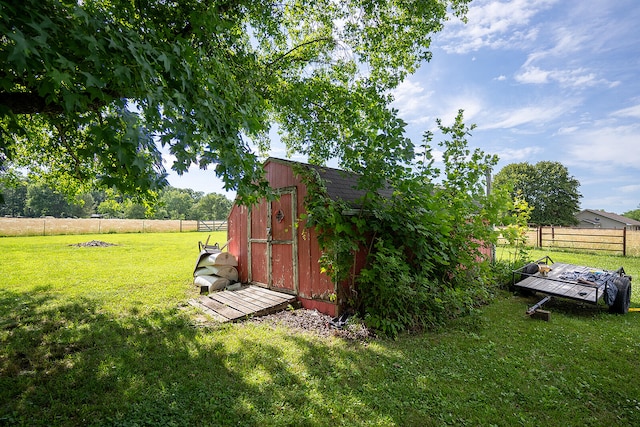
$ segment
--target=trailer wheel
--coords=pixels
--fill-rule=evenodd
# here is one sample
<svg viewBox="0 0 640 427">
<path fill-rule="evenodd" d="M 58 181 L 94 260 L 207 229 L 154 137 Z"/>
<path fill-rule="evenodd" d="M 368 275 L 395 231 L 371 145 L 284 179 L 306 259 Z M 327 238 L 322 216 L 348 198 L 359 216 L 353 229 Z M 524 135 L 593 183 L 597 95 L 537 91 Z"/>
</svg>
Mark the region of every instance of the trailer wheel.
<svg viewBox="0 0 640 427">
<path fill-rule="evenodd" d="M 529 263 L 523 267 L 518 281 L 521 281 L 538 272 L 539 270 L 538 264 L 534 263 Z M 528 289 L 521 288 L 517 288 L 517 292 L 522 296 L 531 296 L 535 295 L 535 291 Z"/>
<path fill-rule="evenodd" d="M 613 304 L 610 308 L 610 312 L 621 314 L 626 314 L 629 310 L 631 295 L 632 290 L 631 283 L 628 277 L 621 276 L 623 277 L 616 278 L 613 282 L 617 289 L 616 297 Z"/>
<path fill-rule="evenodd" d="M 523 267 L 522 272 L 520 276 L 520 281 L 521 281 L 534 274 L 538 272 L 539 268 L 537 264 L 535 263 L 529 263 Z"/>
</svg>

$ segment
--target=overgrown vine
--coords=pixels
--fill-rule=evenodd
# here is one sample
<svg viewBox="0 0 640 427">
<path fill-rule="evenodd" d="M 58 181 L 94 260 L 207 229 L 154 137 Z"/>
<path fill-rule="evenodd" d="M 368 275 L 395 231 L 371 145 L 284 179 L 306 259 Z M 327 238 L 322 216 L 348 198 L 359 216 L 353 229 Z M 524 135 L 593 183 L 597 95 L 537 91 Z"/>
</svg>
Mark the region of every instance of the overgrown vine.
<svg viewBox="0 0 640 427">
<path fill-rule="evenodd" d="M 355 254 L 365 242 L 363 237 L 366 232 L 366 223 L 361 216 L 345 215 L 352 208 L 345 201 L 332 199 L 327 192 L 325 183 L 315 169 L 298 164 L 294 166 L 294 171 L 305 185 L 308 190 L 304 200 L 306 214 L 301 215 L 301 219 L 306 221 L 306 227 L 315 229 L 321 253 L 319 261 L 322 272 L 328 275 L 336 286 L 336 298 L 340 304 L 355 307 L 357 303 L 357 294 L 355 290 Z"/>
<path fill-rule="evenodd" d="M 301 167 L 296 171 L 307 186 L 308 193 L 305 200 L 307 226 L 316 229 L 322 254 L 320 262 L 323 270 L 337 283 L 348 283 L 345 287 L 338 286 L 340 303 L 348 303 L 361 314 L 368 325 L 387 335 L 395 336 L 402 331 L 429 328 L 439 324 L 449 318 L 466 314 L 491 298 L 495 283 L 489 261 L 483 254 L 483 249 L 497 243 L 498 233 L 494 226 L 500 223 L 511 207 L 506 192 L 485 193 L 485 179 L 497 162 L 497 157 L 468 148 L 467 138 L 472 129 L 464 125 L 461 111 L 452 127 L 438 125 L 446 140 L 439 143 L 443 161 L 442 171 L 434 166 L 431 143 L 433 134 L 425 133 L 422 158 L 388 184 L 394 189 L 391 197 L 383 197 L 378 191 L 369 191 L 359 203 L 360 209 L 356 215 L 343 215 L 352 207 L 343 201 L 331 199 L 316 169 Z M 367 258 L 364 268 L 355 276 L 355 252 L 365 250 Z"/>
</svg>

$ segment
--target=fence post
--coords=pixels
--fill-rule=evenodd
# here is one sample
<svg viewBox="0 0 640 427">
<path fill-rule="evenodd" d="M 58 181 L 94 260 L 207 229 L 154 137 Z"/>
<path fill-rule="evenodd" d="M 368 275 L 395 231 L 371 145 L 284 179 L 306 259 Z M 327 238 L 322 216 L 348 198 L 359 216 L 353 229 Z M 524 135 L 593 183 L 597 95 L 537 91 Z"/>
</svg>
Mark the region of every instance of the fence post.
<svg viewBox="0 0 640 427">
<path fill-rule="evenodd" d="M 542 226 L 538 226 L 538 247 L 541 248 L 542 248 L 543 243 L 542 240 Z"/>
<path fill-rule="evenodd" d="M 623 252 L 623 257 L 626 257 L 626 253 L 627 231 L 627 227 L 624 227 L 623 230 Z"/>
</svg>

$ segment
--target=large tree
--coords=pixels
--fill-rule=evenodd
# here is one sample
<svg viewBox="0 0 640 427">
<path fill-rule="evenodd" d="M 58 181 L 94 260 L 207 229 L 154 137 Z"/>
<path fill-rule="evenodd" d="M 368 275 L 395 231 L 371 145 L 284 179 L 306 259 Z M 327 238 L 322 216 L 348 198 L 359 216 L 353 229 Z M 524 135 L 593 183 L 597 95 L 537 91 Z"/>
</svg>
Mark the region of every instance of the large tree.
<svg viewBox="0 0 640 427">
<path fill-rule="evenodd" d="M 0 182 L 0 192 L 3 196 L 3 200 L 0 200 L 0 216 L 25 216 L 27 192 L 28 186 L 26 180 L 18 178 L 13 183 L 6 183 Z"/>
<path fill-rule="evenodd" d="M 208 194 L 198 200 L 198 201 L 191 211 L 191 215 L 193 219 L 206 220 L 226 220 L 233 205 L 232 201 L 228 199 L 223 195 L 211 193 L 213 194 Z"/>
<path fill-rule="evenodd" d="M 523 198 L 532 209 L 530 220 L 534 225 L 551 225 L 570 226 L 578 223 L 575 215 L 579 210 L 579 201 L 582 196 L 578 190 L 580 184 L 576 178 L 570 175 L 568 169 L 559 162 L 547 161 L 542 161 L 533 165 L 527 162 L 510 164 L 501 169 L 494 178 L 494 187 L 508 187 L 514 197 L 518 196 Z"/>
<path fill-rule="evenodd" d="M 172 167 L 181 174 L 193 163 L 205 168 L 213 166 L 228 189 L 234 189 L 249 202 L 252 195 L 265 190 L 259 159 L 249 147 L 250 140 L 267 149 L 271 127 L 275 122 L 290 151 L 307 154 L 314 163 L 338 156 L 343 168 L 365 172 L 379 166 L 378 178 L 395 172 L 386 166 L 401 164 L 414 154 L 411 142 L 401 136 L 405 125 L 389 107 L 391 90 L 429 56 L 430 37 L 441 28 L 450 11 L 463 18 L 469 0 L 426 0 L 418 1 L 356 0 L 303 2 L 296 0 L 191 0 L 169 1 L 133 0 L 28 0 L 14 1 L 0 0 L 0 166 L 23 166 L 73 192 L 83 185 L 113 187 L 132 194 L 146 193 L 166 184 L 160 146 L 176 157 Z M 380 161 L 387 154 L 394 162 Z"/>
<path fill-rule="evenodd" d="M 640 221 L 640 206 L 639 208 L 634 210 L 628 211 L 622 214 L 624 216 L 628 218 Z"/>
<path fill-rule="evenodd" d="M 87 217 L 92 213 L 94 201 L 91 194 L 87 193 L 76 196 L 75 200 L 71 201 L 66 197 L 45 184 L 39 183 L 27 184 L 24 215 L 30 217 L 51 216 L 60 218 L 69 217 Z"/>
</svg>

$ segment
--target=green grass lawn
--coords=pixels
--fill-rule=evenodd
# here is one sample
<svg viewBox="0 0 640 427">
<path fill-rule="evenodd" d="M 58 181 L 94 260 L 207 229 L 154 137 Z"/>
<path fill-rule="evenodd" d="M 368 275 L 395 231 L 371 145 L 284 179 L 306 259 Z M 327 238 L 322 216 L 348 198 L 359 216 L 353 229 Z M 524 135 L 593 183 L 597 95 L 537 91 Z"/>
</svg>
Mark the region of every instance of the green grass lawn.
<svg viewBox="0 0 640 427">
<path fill-rule="evenodd" d="M 501 293 L 492 304 L 438 331 L 361 343 L 245 323 L 221 325 L 201 321 L 203 316 L 185 302 L 196 294 L 191 275 L 198 252 L 198 244 L 207 234 L 177 233 L 0 238 L 0 425 L 113 425 L 117 426 L 172 425 L 294 425 L 323 426 L 346 425 L 505 425 L 554 425 L 563 426 L 640 425 L 640 313 L 609 315 L 606 308 L 553 300 L 548 307 L 553 311 L 550 323 L 528 319 L 523 312 L 538 299 Z M 591 258 L 565 253 L 551 253 L 553 260 L 613 269 L 623 265 L 629 274 L 640 275 L 640 258 Z M 105 248 L 79 248 L 68 245 L 98 239 L 119 245 Z M 634 289 L 632 306 L 639 306 L 638 291 Z M 212 236 L 211 241 L 226 241 L 224 234 Z"/>
</svg>

